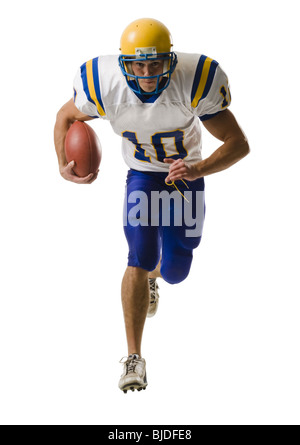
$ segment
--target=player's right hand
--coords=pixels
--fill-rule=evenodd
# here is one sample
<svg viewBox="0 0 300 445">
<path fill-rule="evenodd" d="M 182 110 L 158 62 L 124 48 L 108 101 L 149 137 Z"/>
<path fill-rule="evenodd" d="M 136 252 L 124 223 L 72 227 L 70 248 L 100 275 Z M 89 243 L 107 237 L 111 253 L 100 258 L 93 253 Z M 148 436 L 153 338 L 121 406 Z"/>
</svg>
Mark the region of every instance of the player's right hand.
<svg viewBox="0 0 300 445">
<path fill-rule="evenodd" d="M 73 168 L 75 165 L 75 161 L 71 161 L 66 165 L 60 168 L 60 173 L 62 177 L 66 180 L 79 184 L 90 184 L 97 178 L 99 170 L 95 173 L 91 173 L 87 176 L 85 177 L 81 177 L 77 176 L 75 172 L 74 173 Z"/>
</svg>

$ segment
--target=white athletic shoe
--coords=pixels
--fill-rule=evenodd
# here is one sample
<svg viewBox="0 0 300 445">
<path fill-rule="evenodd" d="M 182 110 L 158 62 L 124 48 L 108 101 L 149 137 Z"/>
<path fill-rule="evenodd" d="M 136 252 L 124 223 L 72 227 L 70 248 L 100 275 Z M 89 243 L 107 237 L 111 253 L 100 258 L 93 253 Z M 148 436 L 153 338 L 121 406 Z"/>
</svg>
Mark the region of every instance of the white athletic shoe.
<svg viewBox="0 0 300 445">
<path fill-rule="evenodd" d="M 147 317 L 153 317 L 156 313 L 158 308 L 159 298 L 158 290 L 159 288 L 155 278 L 149 278 L 150 296 L 150 301 L 148 310 Z"/>
<path fill-rule="evenodd" d="M 143 389 L 145 390 L 147 385 L 148 385 L 146 375 L 146 361 L 137 354 L 132 354 L 128 357 L 123 357 L 119 362 L 124 364 L 124 370 L 119 382 L 119 387 L 125 394 L 129 389 L 133 391 L 136 389 L 139 391 Z"/>
</svg>

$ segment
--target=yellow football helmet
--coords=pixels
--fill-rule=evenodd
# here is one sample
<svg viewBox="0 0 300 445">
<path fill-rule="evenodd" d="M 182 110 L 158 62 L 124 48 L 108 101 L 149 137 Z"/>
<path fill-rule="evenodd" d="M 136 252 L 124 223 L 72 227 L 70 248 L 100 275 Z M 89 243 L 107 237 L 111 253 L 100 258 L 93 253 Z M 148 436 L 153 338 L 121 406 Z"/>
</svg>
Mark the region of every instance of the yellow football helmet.
<svg viewBox="0 0 300 445">
<path fill-rule="evenodd" d="M 172 75 L 177 63 L 177 56 L 171 49 L 172 45 L 172 41 L 170 33 L 166 27 L 158 20 L 147 18 L 136 20 L 127 26 L 121 37 L 119 63 L 121 70 L 125 77 L 128 85 L 134 92 L 142 94 L 157 94 L 164 90 L 169 85 Z M 142 92 L 139 84 L 138 79 L 142 77 L 134 75 L 131 68 L 131 61 L 148 60 L 159 59 L 164 61 L 164 66 L 163 73 L 158 75 L 143 77 L 145 79 L 157 78 L 156 90 L 150 93 Z"/>
</svg>

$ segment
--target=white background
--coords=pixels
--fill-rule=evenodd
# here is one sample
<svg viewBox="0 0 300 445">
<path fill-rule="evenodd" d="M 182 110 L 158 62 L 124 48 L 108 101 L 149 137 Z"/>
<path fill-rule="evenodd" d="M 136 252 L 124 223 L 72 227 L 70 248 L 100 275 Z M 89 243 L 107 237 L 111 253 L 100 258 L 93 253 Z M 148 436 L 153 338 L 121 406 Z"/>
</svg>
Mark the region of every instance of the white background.
<svg viewBox="0 0 300 445">
<path fill-rule="evenodd" d="M 1 176 L 1 195 L 0 424 L 156 424 L 300 424 L 299 293 L 299 95 L 298 6 L 296 1 L 187 1 L 115 2 L 66 0 L 43 2 L 27 0 L 1 3 Z M 120 284 L 127 260 L 127 247 L 122 228 L 122 207 L 126 169 L 121 156 L 120 141 L 107 122 L 92 122 L 103 144 L 103 159 L 98 180 L 88 187 L 65 182 L 59 175 L 53 141 L 53 128 L 57 111 L 72 95 L 72 81 L 78 66 L 99 54 L 118 54 L 120 34 L 129 22 L 141 17 L 153 17 L 163 21 L 172 32 L 175 50 L 202 53 L 217 60 L 229 76 L 233 101 L 231 109 L 248 137 L 252 151 L 250 155 L 227 171 L 206 178 L 207 214 L 201 246 L 195 253 L 193 266 L 188 280 L 174 287 L 160 282 L 161 300 L 158 315 L 146 322 L 142 354 L 146 357 L 149 386 L 146 391 L 123 394 L 117 387 L 123 366 L 117 362 L 127 353 L 120 297 Z M 204 132 L 204 158 L 219 146 L 219 142 Z"/>
</svg>

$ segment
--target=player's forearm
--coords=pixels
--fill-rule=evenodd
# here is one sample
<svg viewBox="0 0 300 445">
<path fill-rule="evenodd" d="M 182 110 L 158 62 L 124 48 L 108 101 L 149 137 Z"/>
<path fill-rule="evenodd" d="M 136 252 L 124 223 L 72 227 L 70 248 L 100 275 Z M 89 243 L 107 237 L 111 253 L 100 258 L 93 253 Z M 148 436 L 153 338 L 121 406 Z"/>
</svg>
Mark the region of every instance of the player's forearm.
<svg viewBox="0 0 300 445">
<path fill-rule="evenodd" d="M 248 154 L 250 150 L 246 138 L 230 138 L 209 157 L 201 161 L 195 165 L 197 172 L 197 176 L 200 177 L 207 176 L 211 174 L 219 172 L 228 168 L 240 160 Z"/>
<path fill-rule="evenodd" d="M 66 165 L 67 161 L 65 155 L 65 151 L 64 147 L 66 135 L 68 130 L 74 121 L 70 119 L 60 110 L 57 115 L 56 121 L 54 129 L 54 143 L 60 169 Z"/>
</svg>

